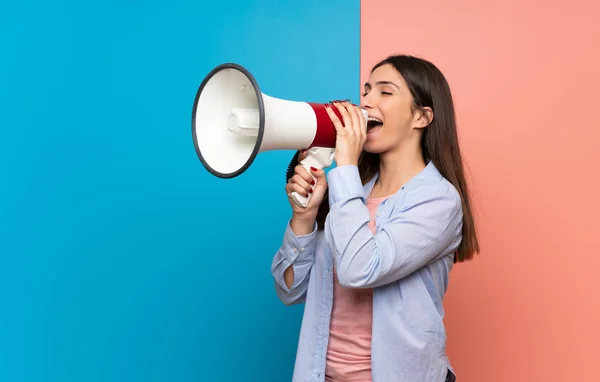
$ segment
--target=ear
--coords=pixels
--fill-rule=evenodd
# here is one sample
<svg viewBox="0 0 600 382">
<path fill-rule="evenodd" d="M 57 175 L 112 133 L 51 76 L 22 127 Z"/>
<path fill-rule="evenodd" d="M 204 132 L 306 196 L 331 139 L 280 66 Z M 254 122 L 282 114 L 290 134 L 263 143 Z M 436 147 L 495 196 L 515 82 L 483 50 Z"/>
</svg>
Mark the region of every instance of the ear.
<svg viewBox="0 0 600 382">
<path fill-rule="evenodd" d="M 414 113 L 413 127 L 418 128 L 424 128 L 428 126 L 433 120 L 434 115 L 432 109 L 429 107 L 425 107 L 417 110 L 415 114 Z"/>
</svg>

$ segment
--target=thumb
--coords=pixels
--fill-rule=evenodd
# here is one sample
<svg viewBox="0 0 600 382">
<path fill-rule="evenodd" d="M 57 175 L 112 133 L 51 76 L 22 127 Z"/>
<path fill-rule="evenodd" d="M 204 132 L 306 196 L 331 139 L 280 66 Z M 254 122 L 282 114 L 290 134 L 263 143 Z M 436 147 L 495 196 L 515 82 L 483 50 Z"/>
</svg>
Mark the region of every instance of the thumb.
<svg viewBox="0 0 600 382">
<path fill-rule="evenodd" d="M 319 169 L 311 168 L 311 173 L 316 179 L 316 184 L 314 187 L 313 197 L 315 197 L 320 200 L 323 196 L 327 188 L 327 183 L 325 171 L 323 169 Z"/>
</svg>

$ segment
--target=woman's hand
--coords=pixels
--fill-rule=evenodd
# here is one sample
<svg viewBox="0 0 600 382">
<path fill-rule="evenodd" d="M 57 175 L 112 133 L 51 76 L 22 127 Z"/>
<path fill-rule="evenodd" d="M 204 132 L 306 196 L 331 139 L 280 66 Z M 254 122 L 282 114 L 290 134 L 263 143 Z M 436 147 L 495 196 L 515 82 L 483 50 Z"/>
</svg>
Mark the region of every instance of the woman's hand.
<svg viewBox="0 0 600 382">
<path fill-rule="evenodd" d="M 338 166 L 349 165 L 357 165 L 367 136 L 367 123 L 360 108 L 347 102 L 334 102 L 332 106 L 338 109 L 342 117 L 342 122 L 328 104 L 325 107 L 336 129 L 337 135 L 335 153 L 335 161 Z"/>
<path fill-rule="evenodd" d="M 293 220 L 303 221 L 312 225 L 315 219 L 320 205 L 323 200 L 325 192 L 327 188 L 327 183 L 324 170 L 311 169 L 310 172 L 301 165 L 297 165 L 294 170 L 294 174 L 289 180 L 285 187 L 288 198 L 293 211 Z M 292 200 L 291 195 L 294 191 L 306 197 L 312 195 L 306 208 L 299 206 Z M 299 163 L 307 156 L 307 152 L 301 152 L 298 157 Z M 312 176 L 316 178 L 315 182 Z"/>
</svg>

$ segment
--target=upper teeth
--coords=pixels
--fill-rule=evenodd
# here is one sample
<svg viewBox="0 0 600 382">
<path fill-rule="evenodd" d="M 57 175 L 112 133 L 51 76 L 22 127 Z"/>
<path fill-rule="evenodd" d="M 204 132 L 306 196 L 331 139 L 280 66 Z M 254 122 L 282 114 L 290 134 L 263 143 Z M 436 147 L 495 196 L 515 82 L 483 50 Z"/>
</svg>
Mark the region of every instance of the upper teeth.
<svg viewBox="0 0 600 382">
<path fill-rule="evenodd" d="M 379 123 L 383 123 L 380 119 L 373 117 L 368 117 L 368 121 L 378 122 Z"/>
</svg>

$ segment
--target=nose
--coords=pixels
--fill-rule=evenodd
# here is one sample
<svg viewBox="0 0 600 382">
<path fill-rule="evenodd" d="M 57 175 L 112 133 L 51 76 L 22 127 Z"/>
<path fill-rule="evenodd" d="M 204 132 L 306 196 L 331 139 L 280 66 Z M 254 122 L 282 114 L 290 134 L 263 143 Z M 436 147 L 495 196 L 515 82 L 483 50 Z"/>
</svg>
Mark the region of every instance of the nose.
<svg viewBox="0 0 600 382">
<path fill-rule="evenodd" d="M 370 96 L 371 93 L 369 92 L 368 94 L 362 97 L 360 104 L 361 107 L 368 110 L 368 109 L 372 109 L 374 106 L 372 99 Z"/>
</svg>

